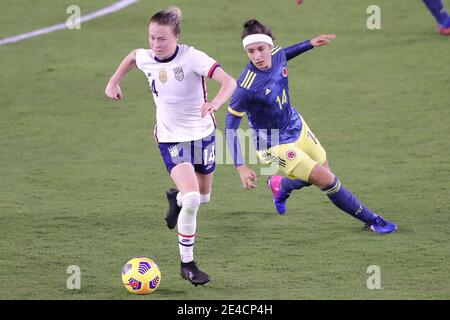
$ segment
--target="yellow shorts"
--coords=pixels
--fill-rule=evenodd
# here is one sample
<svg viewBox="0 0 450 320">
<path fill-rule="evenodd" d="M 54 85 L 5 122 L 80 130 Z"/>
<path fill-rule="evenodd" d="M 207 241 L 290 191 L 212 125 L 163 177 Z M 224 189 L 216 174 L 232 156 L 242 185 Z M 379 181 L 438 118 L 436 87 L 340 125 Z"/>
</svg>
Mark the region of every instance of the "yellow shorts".
<svg viewBox="0 0 450 320">
<path fill-rule="evenodd" d="M 316 164 L 323 164 L 326 160 L 326 152 L 318 140 L 302 118 L 302 130 L 298 140 L 292 143 L 278 145 L 267 149 L 258 151 L 257 153 L 261 161 L 266 164 L 271 163 L 277 163 L 280 171 L 290 178 L 296 178 L 308 182 L 310 173 Z"/>
</svg>

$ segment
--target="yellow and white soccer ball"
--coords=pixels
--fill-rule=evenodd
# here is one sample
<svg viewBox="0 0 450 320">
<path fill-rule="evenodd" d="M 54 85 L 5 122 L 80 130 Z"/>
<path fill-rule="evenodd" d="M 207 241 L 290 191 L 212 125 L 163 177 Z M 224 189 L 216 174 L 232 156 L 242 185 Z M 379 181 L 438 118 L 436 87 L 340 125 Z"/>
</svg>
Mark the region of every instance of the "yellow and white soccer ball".
<svg viewBox="0 0 450 320">
<path fill-rule="evenodd" d="M 159 284 L 161 280 L 161 273 L 159 268 L 154 261 L 148 258 L 144 257 L 137 257 L 128 261 L 124 266 L 122 270 L 122 282 L 129 292 L 136 294 L 147 294 L 151 293 L 157 289 Z"/>
</svg>

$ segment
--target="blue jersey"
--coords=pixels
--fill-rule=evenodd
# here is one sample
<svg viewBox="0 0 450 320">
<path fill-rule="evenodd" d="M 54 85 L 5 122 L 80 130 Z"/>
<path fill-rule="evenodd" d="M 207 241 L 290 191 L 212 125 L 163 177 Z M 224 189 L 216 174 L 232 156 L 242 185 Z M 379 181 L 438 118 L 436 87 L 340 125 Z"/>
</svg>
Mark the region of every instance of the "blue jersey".
<svg viewBox="0 0 450 320">
<path fill-rule="evenodd" d="M 256 150 L 261 150 L 279 144 L 291 143 L 298 139 L 302 128 L 302 123 L 300 115 L 297 111 L 291 104 L 289 93 L 287 61 L 285 50 L 283 48 L 275 46 L 272 50 L 272 67 L 267 70 L 260 70 L 250 62 L 246 65 L 237 82 L 238 86 L 233 94 L 228 111 L 232 114 L 241 117 L 245 114 L 247 114 L 249 125 L 253 130 L 253 136 Z"/>
</svg>

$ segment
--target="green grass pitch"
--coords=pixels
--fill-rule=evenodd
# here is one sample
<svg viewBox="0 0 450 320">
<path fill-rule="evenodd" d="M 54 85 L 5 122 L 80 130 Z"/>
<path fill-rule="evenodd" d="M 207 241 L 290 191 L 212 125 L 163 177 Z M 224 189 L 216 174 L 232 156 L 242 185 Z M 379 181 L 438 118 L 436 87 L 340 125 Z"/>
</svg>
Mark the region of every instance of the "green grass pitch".
<svg viewBox="0 0 450 320">
<path fill-rule="evenodd" d="M 450 39 L 439 35 L 434 20 L 421 1 L 399 0 L 307 0 L 299 7 L 294 0 L 246 1 L 161 0 L 141 1 L 121 11 L 81 25 L 81 30 L 65 30 L 0 47 L 0 299 L 427 299 L 450 299 L 449 195 L 450 175 L 450 75 L 448 67 Z M 200 267 L 211 275 L 211 284 L 197 288 L 180 278 L 177 234 L 167 229 L 162 217 L 166 207 L 165 190 L 172 185 L 152 137 L 156 109 L 145 77 L 137 69 L 126 76 L 122 83 L 124 101 L 108 101 L 103 94 L 107 81 L 123 57 L 134 48 L 147 47 L 147 21 L 152 14 L 172 4 L 178 5 L 183 11 L 181 42 L 192 45 L 218 60 L 226 71 L 236 78 L 247 61 L 240 42 L 242 23 L 254 17 L 271 26 L 278 45 L 287 46 L 323 33 L 336 33 L 337 39 L 328 46 L 315 49 L 289 62 L 291 99 L 325 147 L 331 167 L 345 185 L 368 207 L 399 224 L 399 232 L 382 237 L 362 230 L 362 224 L 336 209 L 319 190 L 311 188 L 294 193 L 288 202 L 288 214 L 280 217 L 273 209 L 264 176 L 259 176 L 259 188 L 244 192 L 234 165 L 217 165 L 211 202 L 199 210 L 195 255 Z M 13 1 L 0 0 L 0 39 L 65 21 L 71 0 Z M 130 295 L 121 284 L 121 267 L 134 256 L 149 256 L 160 266 L 163 278 L 157 291 L 149 296 Z M 381 8 L 381 30 L 367 30 L 367 9 L 373 3 Z M 81 290 L 68 290 L 66 267 L 77 264 L 81 270 Z M 381 290 L 367 289 L 367 267 L 377 264 L 381 271 Z M 83 15 L 111 4 L 114 0 L 77 0 Z M 224 128 L 226 105 L 217 114 L 219 130 Z M 209 81 L 209 97 L 218 87 Z"/>
</svg>

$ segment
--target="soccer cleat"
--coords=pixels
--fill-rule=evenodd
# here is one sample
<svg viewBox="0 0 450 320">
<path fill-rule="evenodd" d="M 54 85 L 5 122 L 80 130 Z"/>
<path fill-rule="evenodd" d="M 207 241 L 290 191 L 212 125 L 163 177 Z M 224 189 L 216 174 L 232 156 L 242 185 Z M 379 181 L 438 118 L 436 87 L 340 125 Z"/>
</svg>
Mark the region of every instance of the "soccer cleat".
<svg viewBox="0 0 450 320">
<path fill-rule="evenodd" d="M 201 271 L 197 266 L 194 260 L 190 262 L 186 263 L 181 262 L 181 277 L 186 280 L 190 281 L 193 285 L 197 286 L 199 285 L 203 285 L 210 281 L 210 279 L 209 275 L 204 272 Z"/>
<path fill-rule="evenodd" d="M 167 189 L 166 194 L 168 200 L 169 206 L 168 212 L 167 210 L 165 218 L 167 225 L 168 229 L 172 229 L 176 226 L 179 214 L 182 208 L 178 206 L 177 201 L 177 195 L 179 191 L 174 188 L 172 188 L 168 190 Z"/>
<path fill-rule="evenodd" d="M 387 220 L 380 216 L 377 216 L 374 221 L 371 225 L 367 224 L 366 223 L 366 228 L 367 228 L 376 233 L 381 234 L 386 234 L 397 231 L 397 225 L 392 222 Z"/>
<path fill-rule="evenodd" d="M 440 34 L 445 36 L 449 36 L 450 34 L 450 27 L 440 26 L 439 31 Z"/>
<path fill-rule="evenodd" d="M 285 193 L 282 189 L 281 184 L 281 182 L 283 178 L 282 176 L 270 176 L 267 180 L 267 184 L 272 193 L 274 207 L 280 215 L 284 215 L 286 211 L 286 201 L 290 195 L 289 193 Z"/>
</svg>

